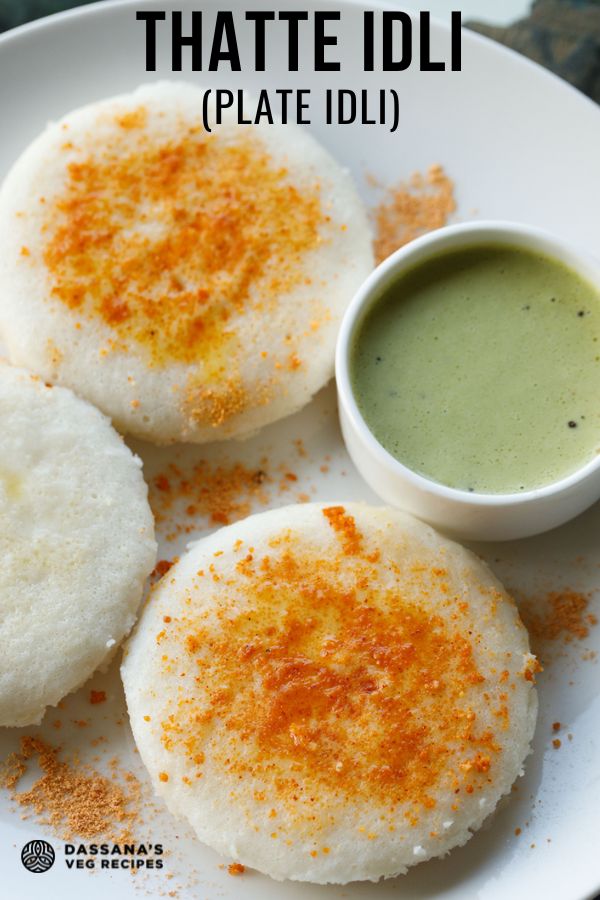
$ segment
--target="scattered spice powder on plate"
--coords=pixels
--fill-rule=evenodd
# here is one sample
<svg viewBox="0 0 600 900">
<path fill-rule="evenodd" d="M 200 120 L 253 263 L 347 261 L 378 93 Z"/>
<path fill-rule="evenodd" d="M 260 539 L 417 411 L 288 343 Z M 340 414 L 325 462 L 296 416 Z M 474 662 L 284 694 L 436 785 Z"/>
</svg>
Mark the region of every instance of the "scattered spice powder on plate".
<svg viewBox="0 0 600 900">
<path fill-rule="evenodd" d="M 157 524 L 166 534 L 167 540 L 173 540 L 183 533 L 188 534 L 202 528 L 202 519 L 207 520 L 205 527 L 211 527 L 230 524 L 250 514 L 255 507 L 269 505 L 274 490 L 281 495 L 288 493 L 298 483 L 298 476 L 286 465 L 271 466 L 267 458 L 263 457 L 257 466 L 248 466 L 240 462 L 215 464 L 207 460 L 199 460 L 193 466 L 170 464 L 162 471 L 150 479 L 150 502 Z M 168 570 L 168 561 L 160 561 L 153 574 L 162 577 Z"/>
<path fill-rule="evenodd" d="M 173 560 L 162 559 L 157 562 L 150 576 L 151 582 L 157 581 L 164 577 L 172 567 L 178 559 L 176 556 Z"/>
<path fill-rule="evenodd" d="M 228 873 L 233 876 L 238 876 L 244 874 L 245 870 L 245 866 L 239 863 L 235 862 L 228 865 Z"/>
<path fill-rule="evenodd" d="M 106 691 L 101 691 L 91 690 L 90 693 L 89 702 L 93 705 L 100 704 L 106 701 Z"/>
<path fill-rule="evenodd" d="M 440 164 L 430 166 L 425 175 L 418 172 L 413 174 L 409 181 L 400 183 L 387 189 L 386 194 L 374 211 L 375 236 L 374 249 L 377 263 L 381 262 L 392 253 L 412 240 L 428 232 L 446 225 L 450 216 L 456 209 L 453 182 L 446 174 Z"/>
<path fill-rule="evenodd" d="M 33 812 L 40 824 L 49 826 L 56 835 L 64 840 L 72 840 L 75 835 L 85 839 L 107 838 L 116 842 L 130 839 L 131 831 L 139 816 L 141 793 L 140 783 L 131 772 L 119 770 L 117 759 L 111 762 L 111 777 L 107 777 L 88 766 L 59 759 L 60 748 L 51 746 L 37 736 L 22 736 L 19 750 L 9 755 L 0 766 L 0 784 L 10 791 L 11 799 L 25 809 Z M 42 774 L 27 791 L 17 791 L 20 781 L 36 763 Z"/>
<path fill-rule="evenodd" d="M 254 503 L 267 504 L 269 497 L 264 485 L 272 480 L 261 466 L 249 467 L 239 462 L 231 464 L 215 465 L 206 460 L 200 460 L 193 467 L 184 469 L 174 463 L 167 466 L 166 470 L 154 477 L 150 484 L 150 502 L 156 519 L 159 524 L 171 518 L 169 514 L 175 504 L 187 501 L 183 511 L 183 523 L 180 509 L 176 511 L 179 524 L 174 526 L 175 535 L 187 530 L 185 521 L 205 516 L 211 525 L 225 525 L 249 514 Z"/>
<path fill-rule="evenodd" d="M 544 656 L 543 648 L 554 642 L 569 644 L 576 640 L 580 641 L 588 637 L 591 628 L 597 624 L 598 620 L 597 616 L 589 610 L 591 595 L 567 587 L 557 591 L 551 591 L 545 595 L 517 597 L 521 617 L 530 634 L 534 651 Z"/>
</svg>

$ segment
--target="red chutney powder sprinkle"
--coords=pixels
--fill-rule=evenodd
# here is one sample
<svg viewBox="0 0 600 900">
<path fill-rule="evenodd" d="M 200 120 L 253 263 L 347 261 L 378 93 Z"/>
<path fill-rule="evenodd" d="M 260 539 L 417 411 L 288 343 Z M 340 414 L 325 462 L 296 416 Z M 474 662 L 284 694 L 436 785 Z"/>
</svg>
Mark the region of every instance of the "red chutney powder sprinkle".
<svg viewBox="0 0 600 900">
<path fill-rule="evenodd" d="M 157 524 L 167 522 L 175 534 L 188 530 L 186 519 L 189 523 L 189 530 L 196 526 L 200 517 L 206 517 L 211 525 L 224 525 L 247 516 L 255 503 L 265 505 L 270 499 L 265 487 L 272 479 L 262 467 L 249 467 L 241 463 L 215 465 L 205 460 L 201 460 L 193 466 L 184 469 L 173 463 L 169 465 L 166 471 L 154 477 L 150 482 L 150 502 Z M 176 505 L 176 516 L 169 515 Z"/>
<path fill-rule="evenodd" d="M 228 865 L 228 873 L 232 876 L 239 876 L 245 873 L 245 866 L 240 863 L 235 862 Z"/>
<path fill-rule="evenodd" d="M 552 591 L 544 595 L 519 597 L 519 610 L 523 621 L 529 632 L 534 649 L 555 642 L 571 643 L 575 640 L 581 641 L 588 637 L 590 629 L 598 623 L 598 617 L 588 610 L 592 594 L 577 591 L 567 587 L 559 591 Z"/>
<path fill-rule="evenodd" d="M 410 180 L 389 188 L 384 198 L 374 212 L 376 234 L 374 248 L 377 262 L 381 262 L 397 249 L 424 233 L 446 225 L 451 214 L 455 211 L 454 186 L 440 165 L 432 165 L 426 175 L 415 173 Z"/>
<path fill-rule="evenodd" d="M 107 699 L 105 691 L 101 691 L 91 690 L 89 700 L 90 704 L 94 705 L 103 703 Z"/>
<path fill-rule="evenodd" d="M 174 560 L 168 560 L 164 559 L 158 561 L 150 577 L 157 580 L 163 577 L 171 569 L 174 564 Z"/>
<path fill-rule="evenodd" d="M 172 463 L 164 470 L 150 479 L 149 499 L 157 524 L 170 540 L 183 533 L 190 533 L 202 527 L 202 519 L 207 520 L 208 527 L 229 524 L 247 516 L 258 506 L 267 506 L 274 493 L 284 497 L 298 481 L 298 477 L 287 465 L 271 466 L 264 456 L 256 467 L 251 467 L 239 462 L 215 464 L 207 460 L 200 460 L 193 465 L 182 466 Z M 162 576 L 167 570 L 165 561 L 160 561 L 153 574 Z M 309 495 L 300 495 L 306 500 Z"/>
<path fill-rule="evenodd" d="M 228 580 L 228 591 L 240 590 L 252 600 L 250 608 L 234 616 L 227 606 L 214 610 L 218 626 L 208 627 L 205 615 L 183 615 L 169 625 L 171 638 L 181 643 L 181 657 L 162 659 L 165 673 L 178 671 L 184 659 L 197 672 L 194 692 L 171 704 L 161 725 L 163 747 L 197 761 L 199 778 L 209 752 L 213 768 L 225 770 L 234 780 L 269 778 L 278 801 L 294 811 L 300 798 L 308 802 L 321 791 L 352 799 L 376 799 L 388 806 L 406 802 L 417 816 L 419 809 L 435 807 L 435 790 L 441 785 L 457 794 L 487 789 L 501 748 L 490 728 L 479 726 L 473 706 L 484 678 L 476 665 L 470 640 L 438 614 L 403 600 L 399 587 L 382 588 L 375 564 L 363 548 L 364 538 L 342 506 L 323 510 L 339 541 L 344 566 L 336 553 L 323 554 L 299 544 L 289 532 L 272 539 L 268 555 L 250 553 L 237 564 L 237 579 Z M 425 568 L 414 576 L 427 592 L 439 581 L 439 571 Z M 500 727 L 508 723 L 508 709 Z"/>
<path fill-rule="evenodd" d="M 362 540 L 361 536 L 356 527 L 355 521 L 353 517 L 346 514 L 344 507 L 340 506 L 326 508 L 322 511 L 324 515 L 333 529 L 341 536 L 345 554 L 352 555 L 358 553 L 361 548 Z"/>
<path fill-rule="evenodd" d="M 145 351 L 154 365 L 216 359 L 235 337 L 235 317 L 250 306 L 264 313 L 304 278 L 303 257 L 321 242 L 320 227 L 325 222 L 318 181 L 300 190 L 292 184 L 286 169 L 275 165 L 259 141 L 249 133 L 230 143 L 206 134 L 200 127 L 181 124 L 171 140 L 159 140 L 147 130 L 143 107 L 128 114 L 131 125 L 123 126 L 123 116 L 115 120 L 114 134 L 95 150 L 83 153 L 67 164 L 64 190 L 47 207 L 44 260 L 51 280 L 53 297 L 81 316 L 101 319 L 111 330 L 119 345 Z"/>
</svg>

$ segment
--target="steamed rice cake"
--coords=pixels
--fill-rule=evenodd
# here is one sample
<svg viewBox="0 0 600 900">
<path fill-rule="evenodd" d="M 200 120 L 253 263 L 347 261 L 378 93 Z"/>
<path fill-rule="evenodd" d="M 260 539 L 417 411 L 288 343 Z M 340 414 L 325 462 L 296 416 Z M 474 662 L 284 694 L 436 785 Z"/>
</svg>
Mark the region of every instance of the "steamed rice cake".
<svg viewBox="0 0 600 900">
<path fill-rule="evenodd" d="M 48 387 L 39 377 L 2 364 L 0 370 L 0 553 L 2 558 L 0 601 L 0 726 L 37 725 L 49 705 L 54 705 L 86 681 L 98 667 L 107 662 L 134 623 L 145 580 L 154 565 L 156 551 L 151 514 L 139 459 L 132 454 L 103 414 L 65 389 Z"/>
<path fill-rule="evenodd" d="M 12 361 L 38 372 L 47 380 L 70 387 L 109 415 L 118 429 L 162 444 L 178 440 L 201 442 L 246 435 L 302 407 L 333 374 L 334 343 L 340 319 L 353 294 L 373 266 L 370 227 L 351 178 L 305 129 L 290 125 L 239 126 L 231 109 L 221 126 L 206 134 L 201 117 L 203 90 L 185 83 L 166 82 L 146 85 L 132 93 L 91 104 L 48 126 L 15 163 L 0 191 L 0 327 Z"/>
<path fill-rule="evenodd" d="M 481 560 L 413 518 L 393 510 L 351 503 L 341 506 L 297 505 L 256 515 L 221 530 L 193 546 L 156 587 L 127 647 L 122 671 L 131 723 L 138 747 L 156 790 L 174 814 L 189 820 L 200 839 L 224 855 L 276 877 L 323 883 L 390 877 L 466 842 L 520 775 L 534 730 L 537 708 L 534 675 L 537 665 L 515 605 Z"/>
</svg>

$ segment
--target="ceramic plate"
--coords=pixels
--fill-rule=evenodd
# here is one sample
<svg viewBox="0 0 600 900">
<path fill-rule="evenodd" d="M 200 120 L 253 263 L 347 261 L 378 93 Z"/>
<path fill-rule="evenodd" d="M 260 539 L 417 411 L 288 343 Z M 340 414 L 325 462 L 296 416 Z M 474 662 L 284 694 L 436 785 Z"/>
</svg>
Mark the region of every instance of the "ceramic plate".
<svg viewBox="0 0 600 900">
<path fill-rule="evenodd" d="M 422 73 L 412 68 L 396 75 L 366 74 L 360 66 L 360 26 L 363 10 L 357 5 L 308 0 L 302 8 L 343 10 L 339 26 L 342 72 L 317 76 L 312 70 L 310 32 L 301 50 L 302 71 L 288 74 L 282 39 L 267 46 L 267 72 L 251 74 L 252 50 L 238 30 L 244 74 L 183 72 L 180 76 L 209 86 L 312 88 L 315 99 L 313 132 L 353 174 L 368 205 L 377 201 L 370 175 L 388 185 L 439 162 L 456 183 L 457 219 L 503 218 L 538 224 L 599 254 L 600 179 L 599 175 L 600 111 L 577 92 L 522 58 L 468 32 L 463 35 L 463 72 Z M 534 751 L 516 790 L 478 835 L 446 859 L 419 865 L 408 876 L 382 883 L 329 888 L 274 882 L 252 871 L 234 879 L 228 874 L 225 861 L 196 841 L 186 826 L 173 820 L 159 804 L 145 806 L 135 840 L 163 844 L 165 868 L 157 872 L 67 870 L 62 842 L 3 794 L 0 815 L 0 868 L 5 896 L 64 898 L 149 895 L 246 900 L 365 900 L 445 898 L 580 900 L 593 895 L 600 884 L 597 832 L 600 804 L 600 702 L 594 650 L 599 648 L 600 628 L 591 626 L 588 637 L 551 641 L 543 650 L 545 669 L 538 682 L 541 706 Z M 144 28 L 135 19 L 136 2 L 101 3 L 31 25 L 0 38 L 0 176 L 47 121 L 87 102 L 127 90 L 155 77 L 172 77 L 167 39 L 160 39 L 158 73 L 144 72 Z M 150 482 L 175 461 L 185 474 L 204 459 L 204 468 L 235 463 L 267 472 L 260 496 L 249 499 L 253 510 L 294 501 L 303 495 L 328 501 L 363 500 L 378 502 L 352 467 L 341 442 L 332 385 L 299 414 L 266 430 L 249 442 L 199 448 L 156 449 L 136 444 Z M 544 536 L 519 542 L 476 547 L 510 589 L 540 597 L 540 614 L 545 615 L 550 591 L 593 592 L 600 583 L 599 504 L 576 521 Z M 106 675 L 96 677 L 60 710 L 50 710 L 40 730 L 44 738 L 102 769 L 114 757 L 138 774 L 147 790 L 129 728 L 115 665 Z M 394 136 L 380 126 L 324 126 L 319 100 L 325 86 L 358 89 L 396 88 L 401 100 L 401 127 Z M 209 516 L 186 516 L 185 503 L 168 511 L 160 525 L 160 558 L 171 559 L 190 540 L 212 528 Z M 19 855 L 25 842 L 39 836 L 53 842 L 58 860 L 47 874 L 29 874 L 22 866 Z M 1 758 L 17 745 L 20 731 L 3 730 L 0 739 Z M 434 27 L 433 51 L 445 54 L 448 35 L 443 24 Z M 107 702 L 90 707 L 89 689 L 106 690 Z M 190 9 L 194 3 L 162 1 L 156 8 Z M 553 722 L 560 722 L 560 749 L 553 748 Z M 227 5 L 243 19 L 244 4 L 233 0 Z M 216 7 L 210 0 L 202 5 L 208 22 Z M 599 611 L 600 597 L 595 595 L 587 612 Z"/>
</svg>

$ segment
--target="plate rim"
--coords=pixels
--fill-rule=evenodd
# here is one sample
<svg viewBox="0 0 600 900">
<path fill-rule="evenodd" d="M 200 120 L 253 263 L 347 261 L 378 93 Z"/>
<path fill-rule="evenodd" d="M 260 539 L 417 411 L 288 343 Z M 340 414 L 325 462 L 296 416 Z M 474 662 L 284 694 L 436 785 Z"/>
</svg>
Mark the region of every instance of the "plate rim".
<svg viewBox="0 0 600 900">
<path fill-rule="evenodd" d="M 524 66 L 539 77 L 548 79 L 574 101 L 582 104 L 584 108 L 595 111 L 600 116 L 600 107 L 587 95 L 558 75 L 535 61 L 515 50 L 489 37 L 467 27 L 461 22 L 462 38 L 481 47 L 500 58 L 510 58 L 515 64 Z M 5 45 L 33 34 L 37 31 L 61 25 L 69 20 L 87 16 L 110 14 L 113 9 L 130 7 L 134 12 L 139 5 L 139 0 L 94 0 L 94 2 L 64 10 L 32 20 L 10 29 L 0 35 L 0 52 Z M 341 9 L 349 7 L 398 10 L 398 4 L 390 0 L 373 0 L 367 3 L 360 0 L 338 0 L 335 4 Z M 160 0 L 160 6 L 166 8 L 174 6 L 183 7 L 190 5 L 194 0 Z M 450 31 L 449 25 L 436 15 L 431 15 L 431 22 L 437 28 L 446 32 Z M 419 15 L 419 10 L 409 5 L 402 7 L 414 20 Z M 205 0 L 203 6 L 212 6 L 217 4 L 217 0 Z M 157 5 L 159 0 L 150 0 L 149 6 Z M 319 0 L 304 0 L 309 6 Z M 331 4 L 334 0 L 320 0 Z M 168 79 L 168 74 L 161 77 Z"/>
</svg>

